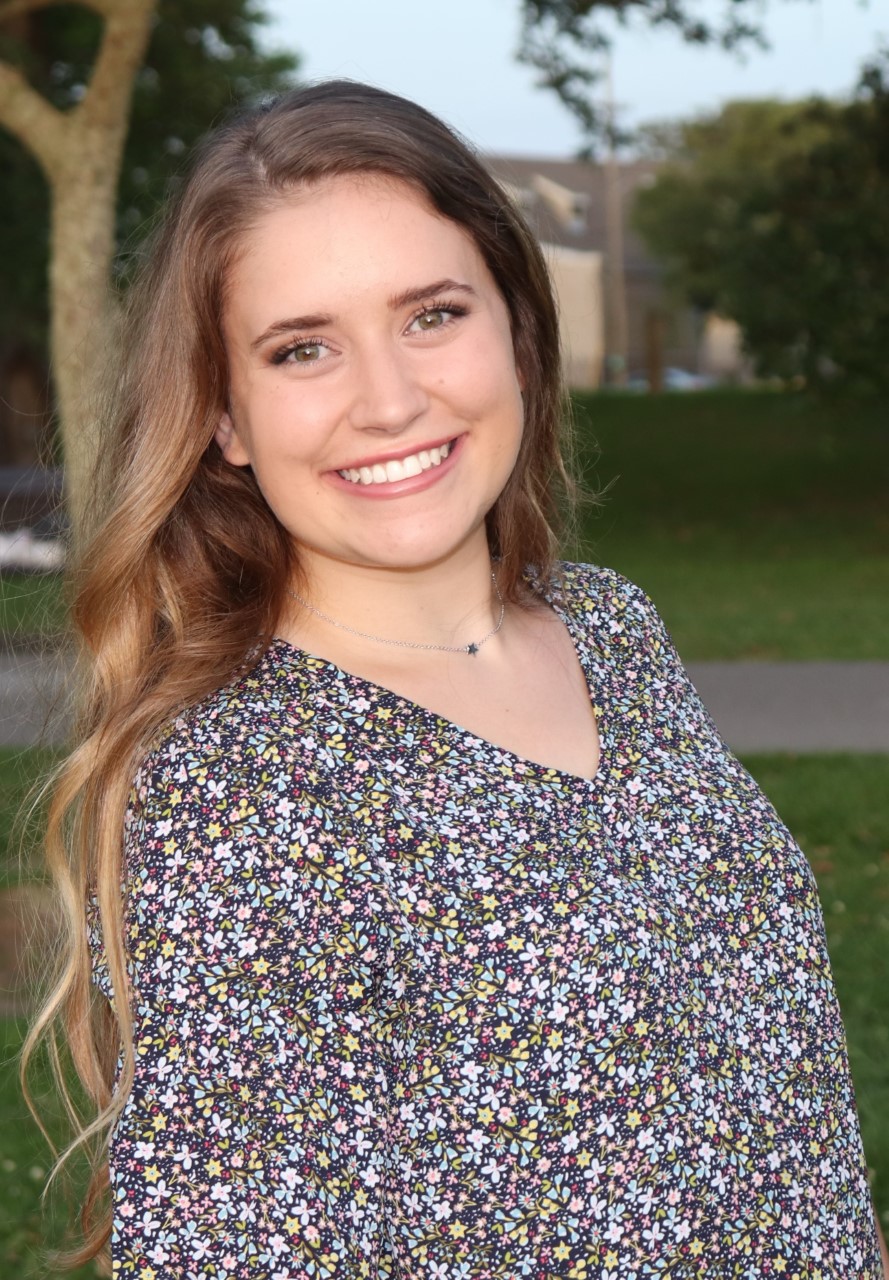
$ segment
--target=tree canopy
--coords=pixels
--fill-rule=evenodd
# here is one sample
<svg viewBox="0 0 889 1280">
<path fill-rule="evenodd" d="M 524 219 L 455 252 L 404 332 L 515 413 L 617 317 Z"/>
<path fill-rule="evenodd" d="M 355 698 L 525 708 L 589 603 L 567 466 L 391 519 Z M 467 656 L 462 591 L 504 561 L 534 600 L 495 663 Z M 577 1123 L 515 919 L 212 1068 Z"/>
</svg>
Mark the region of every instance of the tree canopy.
<svg viewBox="0 0 889 1280">
<path fill-rule="evenodd" d="M 718 114 L 688 123 L 658 140 L 667 162 L 654 184 L 639 194 L 634 220 L 652 250 L 662 258 L 676 287 L 692 302 L 736 320 L 760 374 L 803 378 L 809 386 L 837 385 L 866 389 L 889 388 L 889 288 L 889 221 L 884 214 L 889 204 L 889 57 L 887 53 L 866 69 L 854 97 L 842 104 L 817 98 L 795 103 L 767 101 L 730 103 Z"/>
</svg>

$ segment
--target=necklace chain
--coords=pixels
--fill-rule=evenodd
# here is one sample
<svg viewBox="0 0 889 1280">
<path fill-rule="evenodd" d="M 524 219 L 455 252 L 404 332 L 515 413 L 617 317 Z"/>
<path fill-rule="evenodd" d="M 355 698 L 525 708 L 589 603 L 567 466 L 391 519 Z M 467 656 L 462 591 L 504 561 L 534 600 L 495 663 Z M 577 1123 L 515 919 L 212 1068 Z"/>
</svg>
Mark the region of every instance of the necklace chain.
<svg viewBox="0 0 889 1280">
<path fill-rule="evenodd" d="M 499 632 L 504 621 L 505 607 L 497 582 L 495 573 L 492 569 L 491 576 L 493 587 L 500 606 L 499 616 L 495 626 L 479 640 L 466 645 L 458 646 L 385 638 L 353 628 L 331 617 L 305 600 L 296 592 L 287 587 L 287 593 L 303 607 L 327 623 L 351 634 L 378 643 L 418 650 L 427 650 L 467 654 L 473 657 L 486 642 Z"/>
</svg>

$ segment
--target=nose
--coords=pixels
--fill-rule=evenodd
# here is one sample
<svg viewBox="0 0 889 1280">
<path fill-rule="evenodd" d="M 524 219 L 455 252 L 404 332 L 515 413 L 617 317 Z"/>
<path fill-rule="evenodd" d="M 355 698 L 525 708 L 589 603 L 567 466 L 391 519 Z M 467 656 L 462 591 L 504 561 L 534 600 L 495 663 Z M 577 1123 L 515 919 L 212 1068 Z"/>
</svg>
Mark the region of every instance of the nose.
<svg viewBox="0 0 889 1280">
<path fill-rule="evenodd" d="M 409 354 L 399 349 L 395 344 L 380 343 L 365 351 L 358 360 L 355 372 L 355 391 L 349 414 L 351 425 L 357 429 L 392 434 L 399 433 L 411 425 L 427 409 L 428 397 Z"/>
</svg>

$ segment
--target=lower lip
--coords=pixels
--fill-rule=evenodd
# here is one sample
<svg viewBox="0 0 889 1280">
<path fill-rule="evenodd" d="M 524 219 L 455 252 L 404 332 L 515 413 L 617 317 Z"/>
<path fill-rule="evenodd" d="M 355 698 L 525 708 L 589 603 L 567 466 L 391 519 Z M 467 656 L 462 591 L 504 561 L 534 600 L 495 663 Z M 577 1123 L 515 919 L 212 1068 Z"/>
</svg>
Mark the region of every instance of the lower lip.
<svg viewBox="0 0 889 1280">
<path fill-rule="evenodd" d="M 416 476 L 407 477 L 399 481 L 366 485 L 345 479 L 336 471 L 328 472 L 327 476 L 332 484 L 354 496 L 375 500 L 407 496 L 426 490 L 448 474 L 461 450 L 465 436 L 460 436 L 452 443 L 448 456 L 438 466 L 432 467 Z"/>
</svg>

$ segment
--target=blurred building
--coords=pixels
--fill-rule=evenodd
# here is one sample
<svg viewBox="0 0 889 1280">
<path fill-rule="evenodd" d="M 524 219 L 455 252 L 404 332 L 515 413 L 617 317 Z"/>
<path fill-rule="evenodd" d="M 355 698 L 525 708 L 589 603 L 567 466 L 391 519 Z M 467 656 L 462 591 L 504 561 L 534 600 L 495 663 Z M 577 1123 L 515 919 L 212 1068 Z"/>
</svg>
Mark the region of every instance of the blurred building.
<svg viewBox="0 0 889 1280">
<path fill-rule="evenodd" d="M 658 164 L 647 159 L 620 163 L 612 170 L 610 191 L 607 165 L 584 161 L 488 156 L 485 162 L 516 201 L 537 234 L 552 269 L 559 296 L 563 338 L 570 384 L 578 388 L 596 387 L 612 379 L 617 356 L 630 380 L 658 383 L 668 368 L 732 379 L 742 372 L 736 331 L 731 322 L 716 322 L 677 301 L 664 286 L 663 271 L 631 226 L 631 213 L 637 191 L 654 181 Z M 609 252 L 615 239 L 608 226 L 609 197 L 620 216 L 623 261 L 622 300 L 626 323 L 618 325 L 613 287 L 608 282 Z"/>
</svg>

